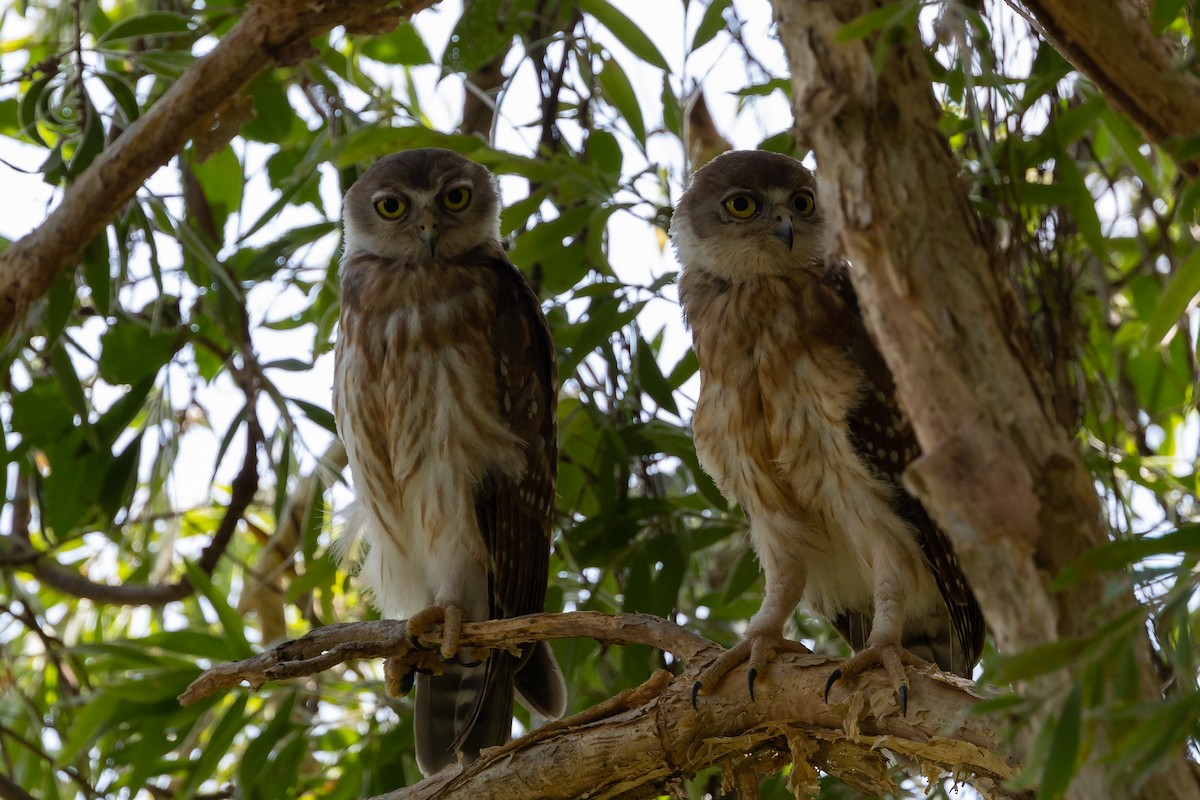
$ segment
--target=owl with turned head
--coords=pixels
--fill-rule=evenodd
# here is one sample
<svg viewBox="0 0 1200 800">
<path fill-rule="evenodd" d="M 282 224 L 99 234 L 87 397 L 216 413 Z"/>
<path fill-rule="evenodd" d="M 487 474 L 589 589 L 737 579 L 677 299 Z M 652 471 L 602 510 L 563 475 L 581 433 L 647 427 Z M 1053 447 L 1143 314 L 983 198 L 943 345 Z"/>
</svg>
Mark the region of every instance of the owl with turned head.
<svg viewBox="0 0 1200 800">
<path fill-rule="evenodd" d="M 670 235 L 681 266 L 679 293 L 700 367 L 701 386 L 692 424 L 700 462 L 728 498 L 742 505 L 765 577 L 765 600 L 748 625 L 743 641 L 701 674 L 694 691 L 697 695 L 747 659 L 750 697 L 757 677 L 780 651 L 808 651 L 783 635 L 784 625 L 802 599 L 828 620 L 857 653 L 831 674 L 825 690 L 872 667 L 883 666 L 893 683 L 903 713 L 907 707 L 906 667 L 929 665 L 969 677 L 982 652 L 985 625 L 946 536 L 900 483 L 904 469 L 920 454 L 913 430 L 898 404 L 891 374 L 864 327 L 846 265 L 826 263 L 822 214 L 814 175 L 793 158 L 768 152 L 735 151 L 721 155 L 697 171 L 673 214 Z"/>
<path fill-rule="evenodd" d="M 357 499 L 350 524 L 366 545 L 359 572 L 381 614 L 406 618 L 411 637 L 442 623 L 440 674 L 417 674 L 414 722 L 418 765 L 426 775 L 510 738 L 514 697 L 544 717 L 559 717 L 565 709 L 566 683 L 549 647 L 541 641 L 518 654 L 498 650 L 479 663 L 457 652 L 462 623 L 542 612 L 546 590 L 556 471 L 556 362 L 549 330 L 535 293 L 504 253 L 499 234 L 500 202 L 494 178 L 484 167 L 446 149 L 418 149 L 387 156 L 368 169 L 344 196 L 344 248 L 341 266 L 342 305 L 336 352 L 334 407 L 338 431 L 346 446 Z M 388 663 L 389 689 L 398 687 L 403 667 Z"/>
</svg>

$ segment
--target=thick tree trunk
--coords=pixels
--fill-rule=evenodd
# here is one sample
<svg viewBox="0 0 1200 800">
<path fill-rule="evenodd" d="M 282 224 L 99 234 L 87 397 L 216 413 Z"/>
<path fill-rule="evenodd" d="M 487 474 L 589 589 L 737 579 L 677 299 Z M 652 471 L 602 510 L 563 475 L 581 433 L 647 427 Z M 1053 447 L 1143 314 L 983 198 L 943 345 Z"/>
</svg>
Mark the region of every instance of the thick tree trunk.
<svg viewBox="0 0 1200 800">
<path fill-rule="evenodd" d="M 925 455 L 908 473 L 909 484 L 949 533 L 1000 648 L 1009 654 L 1065 638 L 1088 635 L 1135 602 L 1131 595 L 1105 606 L 1098 578 L 1052 592 L 1050 582 L 1076 555 L 1105 541 L 1097 497 L 1075 446 L 1054 419 L 1048 378 L 1018 314 L 1016 299 L 1001 269 L 991 261 L 982 230 L 958 176 L 958 165 L 939 129 L 940 112 L 934 98 L 922 43 L 915 29 L 888 45 L 878 74 L 871 60 L 879 37 L 841 42 L 836 37 L 842 26 L 883 4 L 877 0 L 774 0 L 780 32 L 791 66 L 794 109 L 800 143 L 815 149 L 821 201 L 837 249 L 851 261 L 867 323 L 893 371 L 902 402 L 911 417 Z M 1182 753 L 1129 797 L 1196 798 L 1200 788 Z M 1091 759 L 1082 767 L 1070 792 L 1072 797 L 1116 796 L 1099 762 L 1106 751 L 1103 729 L 1099 730 Z M 1152 702 L 1160 698 L 1144 636 L 1137 641 L 1142 698 Z M 1072 684 L 1072 676 L 1060 671 L 1038 689 L 1049 691 Z M 1045 709 L 1028 727 L 1031 734 L 1054 713 Z"/>
</svg>

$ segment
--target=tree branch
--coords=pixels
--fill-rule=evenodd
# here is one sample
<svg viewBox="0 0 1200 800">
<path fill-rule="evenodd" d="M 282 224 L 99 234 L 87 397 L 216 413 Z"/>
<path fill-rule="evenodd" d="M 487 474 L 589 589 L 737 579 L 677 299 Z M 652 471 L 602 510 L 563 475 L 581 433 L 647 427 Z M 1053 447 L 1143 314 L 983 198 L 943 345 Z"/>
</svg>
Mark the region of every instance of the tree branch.
<svg viewBox="0 0 1200 800">
<path fill-rule="evenodd" d="M 539 640 L 584 636 L 609 645 L 643 644 L 669 651 L 688 667 L 677 677 L 660 670 L 649 681 L 570 718 L 548 724 L 507 745 L 484 752 L 482 759 L 467 767 L 451 767 L 421 783 L 385 796 L 389 800 L 476 797 L 506 799 L 640 796 L 710 766 L 745 762 L 770 774 L 793 762 L 792 785 L 799 792 L 815 786 L 818 768 L 868 792 L 895 792 L 889 760 L 917 760 L 928 770 L 975 775 L 975 784 L 993 791 L 1017 769 L 994 752 L 1001 747 L 993 720 L 968 714 L 979 697 L 969 682 L 943 675 L 912 674 L 912 699 L 907 717 L 899 717 L 890 681 L 882 674 L 868 674 L 851 690 L 837 688 L 826 705 L 822 697 L 824 682 L 839 659 L 789 654 L 778 658 L 756 684 L 753 702 L 746 690 L 746 665 L 740 668 L 692 707 L 691 691 L 699 671 L 723 651 L 715 644 L 678 625 L 650 615 L 578 613 L 536 615 L 464 625 L 462 644 L 467 647 L 505 648 Z M 330 626 L 246 660 L 209 669 L 179 697 L 185 705 L 246 680 L 254 689 L 269 680 L 310 675 L 353 658 L 423 654 L 411 646 L 404 621 L 374 621 Z M 420 641 L 423 647 L 437 647 L 437 628 Z"/>
<path fill-rule="evenodd" d="M 1187 150 L 1180 148 L 1200 135 L 1200 79 L 1185 61 L 1185 53 L 1173 51 L 1167 42 L 1153 33 L 1147 13 L 1148 4 L 1131 0 L 1022 0 L 1023 5 L 1033 12 L 1044 36 L 1081 72 L 1089 78 L 1117 108 L 1142 129 L 1146 136 L 1166 148 L 1187 177 L 1194 179 L 1200 176 L 1200 156 L 1194 140 Z"/>
<path fill-rule="evenodd" d="M 395 6 L 388 0 L 315 0 L 298 4 L 281 0 L 259 0 L 251 4 L 239 21 L 210 52 L 195 62 L 153 106 L 112 143 L 66 191 L 62 201 L 42 225 L 0 254 L 0 334 L 7 330 L 50 287 L 57 273 L 77 259 L 88 241 L 97 235 L 134 195 L 143 182 L 182 148 L 188 139 L 211 128 L 215 112 L 265 68 L 273 64 L 291 65 L 309 54 L 309 40 L 338 25 L 379 30 L 381 18 L 392 24 L 434 4 L 438 0 L 402 0 Z"/>
</svg>

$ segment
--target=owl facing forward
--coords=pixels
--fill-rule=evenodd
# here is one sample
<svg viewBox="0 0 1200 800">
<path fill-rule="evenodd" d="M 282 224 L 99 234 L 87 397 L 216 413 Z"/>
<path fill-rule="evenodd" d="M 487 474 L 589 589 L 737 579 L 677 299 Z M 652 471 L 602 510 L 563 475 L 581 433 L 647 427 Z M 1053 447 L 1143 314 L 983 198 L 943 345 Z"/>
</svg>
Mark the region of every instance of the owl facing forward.
<svg viewBox="0 0 1200 800">
<path fill-rule="evenodd" d="M 334 408 L 339 433 L 345 443 L 357 498 L 352 523 L 366 544 L 360 574 L 383 615 L 408 618 L 410 635 L 442 621 L 443 674 L 417 676 L 414 721 L 418 765 L 428 775 L 456 761 L 459 750 L 468 762 L 482 749 L 510 738 L 514 693 L 528 707 L 549 718 L 563 714 L 566 684 L 547 644 L 528 646 L 520 656 L 499 650 L 478 665 L 456 657 L 462 621 L 510 617 L 544 610 L 556 472 L 556 365 L 549 330 L 534 292 L 506 257 L 499 240 L 500 202 L 493 177 L 485 168 L 449 150 L 420 149 L 387 156 L 369 168 L 345 195 L 343 214 L 345 247 L 341 267 L 342 304 L 336 354 Z"/>
<path fill-rule="evenodd" d="M 751 697 L 756 677 L 779 651 L 805 649 L 783 637 L 784 625 L 802 598 L 831 623 L 858 654 L 831 675 L 829 684 L 881 664 L 894 682 L 902 711 L 908 703 L 904 666 L 924 665 L 923 659 L 967 677 L 982 653 L 983 617 L 945 536 L 900 484 L 901 474 L 920 452 L 911 427 L 898 405 L 890 372 L 865 330 L 845 265 L 825 265 L 822 218 L 814 176 L 795 159 L 772 153 L 739 151 L 721 155 L 697 172 L 674 213 L 670 235 L 682 267 L 678 289 L 700 366 L 701 386 L 692 424 L 699 460 L 725 494 L 746 510 L 750 537 L 765 573 L 765 600 L 748 625 L 745 639 L 700 677 L 697 693 L 748 659 Z"/>
</svg>

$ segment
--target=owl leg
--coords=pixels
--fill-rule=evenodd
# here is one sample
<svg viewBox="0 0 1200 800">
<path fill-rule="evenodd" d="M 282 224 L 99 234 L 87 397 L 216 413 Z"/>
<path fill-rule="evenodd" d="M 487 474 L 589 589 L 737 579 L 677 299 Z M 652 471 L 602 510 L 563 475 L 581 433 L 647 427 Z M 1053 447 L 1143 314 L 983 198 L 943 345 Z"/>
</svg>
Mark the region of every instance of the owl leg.
<svg viewBox="0 0 1200 800">
<path fill-rule="evenodd" d="M 789 528 L 784 524 L 776 525 L 769 515 L 756 515 L 751 518 L 751 537 L 762 562 L 765 576 L 765 598 L 759 610 L 750 621 L 744 638 L 699 675 L 692 692 L 693 707 L 705 686 L 716 686 L 720 680 L 743 662 L 748 660 L 747 686 L 752 702 L 757 678 L 781 652 L 812 653 L 801 643 L 786 639 L 783 634 L 784 626 L 801 599 L 806 581 L 806 568 L 803 560 L 796 556 L 797 549 L 790 546 Z"/>
<path fill-rule="evenodd" d="M 831 687 L 840 680 L 850 681 L 872 667 L 882 667 L 891 681 L 899 702 L 902 716 L 906 715 L 909 685 L 905 667 L 928 669 L 934 666 L 909 652 L 901 645 L 901 635 L 905 616 L 904 599 L 904 581 L 898 571 L 902 559 L 876 558 L 875 567 L 876 583 L 874 591 L 874 611 L 871 634 L 864 649 L 847 660 L 830 674 L 825 685 L 824 698 L 827 703 Z"/>
<path fill-rule="evenodd" d="M 414 614 L 408 619 L 406 624 L 409 637 L 414 640 L 421 638 L 436 624 L 441 623 L 442 627 L 439 650 L 443 658 L 452 659 L 458 652 L 463 622 L 463 608 L 455 604 L 438 605 L 434 604 Z"/>
</svg>

